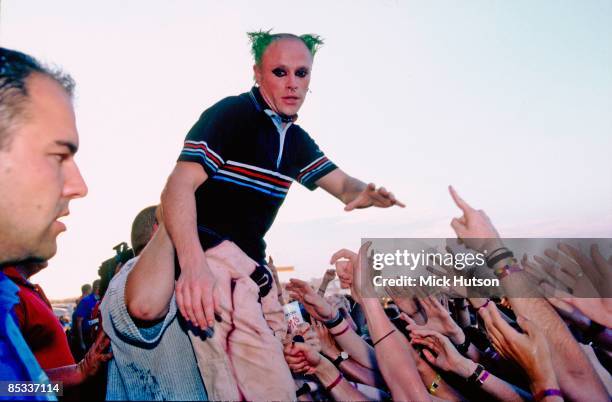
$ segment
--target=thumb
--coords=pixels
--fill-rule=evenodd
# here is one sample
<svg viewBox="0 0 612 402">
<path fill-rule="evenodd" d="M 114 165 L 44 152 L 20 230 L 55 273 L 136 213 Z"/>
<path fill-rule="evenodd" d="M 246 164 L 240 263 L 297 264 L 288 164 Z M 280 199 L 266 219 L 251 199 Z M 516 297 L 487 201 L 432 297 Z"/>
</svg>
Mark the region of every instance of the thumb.
<svg viewBox="0 0 612 402">
<path fill-rule="evenodd" d="M 457 218 L 453 218 L 451 222 L 451 226 L 457 235 L 458 237 L 462 237 L 466 230 L 466 226 Z"/>
<path fill-rule="evenodd" d="M 537 326 L 532 321 L 521 315 L 517 315 L 517 322 L 525 334 L 527 334 L 529 338 L 533 338 L 536 335 L 537 331 Z"/>
</svg>

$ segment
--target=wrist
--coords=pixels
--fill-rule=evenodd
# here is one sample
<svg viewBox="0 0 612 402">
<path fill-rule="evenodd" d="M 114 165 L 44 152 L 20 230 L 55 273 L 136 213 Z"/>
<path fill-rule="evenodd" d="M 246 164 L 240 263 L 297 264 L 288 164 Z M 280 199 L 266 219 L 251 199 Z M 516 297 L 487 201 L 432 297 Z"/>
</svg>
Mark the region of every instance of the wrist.
<svg viewBox="0 0 612 402">
<path fill-rule="evenodd" d="M 531 377 L 532 381 L 530 386 L 531 390 L 534 395 L 539 392 L 548 389 L 558 388 L 559 384 L 558 383 L 554 372 L 552 368 L 549 370 L 545 370 L 538 375 L 536 374 Z"/>
<path fill-rule="evenodd" d="M 314 373 L 321 382 L 322 384 L 327 385 L 333 381 L 337 376 L 339 372 L 337 368 L 325 357 L 321 356 L 319 363 L 316 365 Z"/>
<path fill-rule="evenodd" d="M 533 383 L 531 387 L 532 395 L 536 396 L 537 395 L 542 393 L 546 390 L 553 389 L 559 389 L 559 385 L 555 377 L 555 379 L 551 379 L 540 381 L 536 382 L 538 383 Z"/>
<path fill-rule="evenodd" d="M 75 370 L 76 372 L 76 379 L 77 379 L 76 383 L 79 384 L 83 383 L 84 381 L 88 379 L 89 376 L 86 369 L 85 364 L 86 366 L 85 359 L 84 357 L 78 364 L 77 362 Z"/>
<path fill-rule="evenodd" d="M 478 365 L 473 361 L 464 357 L 461 362 L 453 369 L 454 373 L 465 379 L 469 378 L 475 371 Z"/>
<path fill-rule="evenodd" d="M 460 327 L 455 324 L 453 329 L 448 332 L 448 337 L 454 345 L 459 345 L 463 344 L 466 340 L 466 337 L 463 331 Z"/>
</svg>

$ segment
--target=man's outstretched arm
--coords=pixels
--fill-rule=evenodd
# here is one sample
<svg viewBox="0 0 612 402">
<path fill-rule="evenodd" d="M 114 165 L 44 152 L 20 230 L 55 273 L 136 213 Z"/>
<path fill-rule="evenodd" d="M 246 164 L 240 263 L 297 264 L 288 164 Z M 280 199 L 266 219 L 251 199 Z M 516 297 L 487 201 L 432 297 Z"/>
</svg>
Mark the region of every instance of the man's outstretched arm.
<svg viewBox="0 0 612 402">
<path fill-rule="evenodd" d="M 213 292 L 215 285 L 215 279 L 207 265 L 205 256 L 199 241 L 197 229 L 197 217 L 195 195 L 196 190 L 208 177 L 203 168 L 196 163 L 179 161 L 169 177 L 161 198 L 164 215 L 164 224 L 176 249 L 181 269 L 181 273 L 176 285 L 176 298 L 178 307 L 184 317 L 200 328 L 212 327 L 214 323 L 214 301 Z"/>
<path fill-rule="evenodd" d="M 367 208 L 373 206 L 385 208 L 395 205 L 406 207 L 403 203 L 396 199 L 394 195 L 383 187 L 377 189 L 374 183 L 366 184 L 358 179 L 347 174 L 338 168 L 321 178 L 315 183 L 320 187 L 344 203 L 346 212 L 355 209 Z"/>
</svg>

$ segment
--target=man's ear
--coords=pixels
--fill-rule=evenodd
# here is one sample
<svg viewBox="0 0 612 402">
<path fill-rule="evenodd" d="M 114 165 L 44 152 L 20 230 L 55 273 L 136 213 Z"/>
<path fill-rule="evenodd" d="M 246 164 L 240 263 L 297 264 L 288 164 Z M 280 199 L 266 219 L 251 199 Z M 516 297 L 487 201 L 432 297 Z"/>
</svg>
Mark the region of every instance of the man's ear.
<svg viewBox="0 0 612 402">
<path fill-rule="evenodd" d="M 261 67 L 256 64 L 253 65 L 254 78 L 255 82 L 259 85 L 261 81 L 262 75 Z"/>
</svg>

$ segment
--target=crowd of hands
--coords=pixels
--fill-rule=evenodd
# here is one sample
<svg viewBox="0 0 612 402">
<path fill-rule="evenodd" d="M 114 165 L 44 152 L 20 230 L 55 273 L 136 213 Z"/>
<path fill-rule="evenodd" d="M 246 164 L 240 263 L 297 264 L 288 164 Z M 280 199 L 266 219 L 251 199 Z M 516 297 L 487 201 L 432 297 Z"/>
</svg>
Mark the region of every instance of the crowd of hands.
<svg viewBox="0 0 612 402">
<path fill-rule="evenodd" d="M 292 278 L 285 288 L 291 298 L 300 302 L 309 316 L 310 323 L 304 323 L 287 336 L 284 343 L 285 358 L 298 384 L 315 376 L 320 386 L 314 397 L 341 400 L 366 400 L 391 398 L 395 400 L 562 400 L 609 401 L 612 387 L 610 374 L 612 342 L 612 299 L 604 297 L 584 298 L 581 294 L 608 296 L 612 282 L 612 257 L 605 259 L 595 244 L 588 255 L 565 243 L 531 259 L 524 255 L 520 262 L 521 270 L 502 279 L 503 288 L 510 295 L 529 284 L 539 291 L 538 296 L 493 298 L 457 297 L 457 291 L 428 294 L 417 288 L 411 290 L 387 288 L 387 297 L 382 300 L 364 295 L 364 270 L 370 269 L 367 256 L 370 245 L 366 243 L 356 252 L 344 249 L 334 253 L 330 263 L 343 262 L 327 272 L 323 282 L 327 284 L 336 273 L 342 288 L 349 290 L 352 307 L 345 296 L 338 294 L 325 297 L 303 281 Z M 503 245 L 498 233 L 484 211 L 472 208 L 450 187 L 451 195 L 464 215 L 451 221 L 451 225 L 461 243 L 473 250 L 491 250 Z M 344 322 L 331 328 L 327 326 L 339 313 Z M 349 355 L 348 360 L 332 363 L 343 351 Z"/>
</svg>

